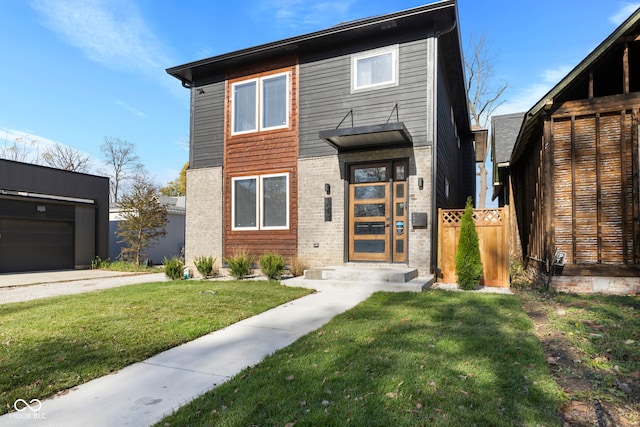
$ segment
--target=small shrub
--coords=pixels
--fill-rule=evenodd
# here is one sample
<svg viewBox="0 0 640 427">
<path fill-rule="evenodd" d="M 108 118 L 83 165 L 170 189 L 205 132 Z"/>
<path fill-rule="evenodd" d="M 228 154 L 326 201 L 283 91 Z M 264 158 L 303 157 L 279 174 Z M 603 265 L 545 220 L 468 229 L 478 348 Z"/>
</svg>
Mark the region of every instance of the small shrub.
<svg viewBox="0 0 640 427">
<path fill-rule="evenodd" d="M 229 265 L 229 269 L 232 276 L 237 280 L 241 280 L 253 273 L 253 265 L 255 261 L 255 257 L 247 252 L 243 250 L 237 250 L 233 256 L 225 259 L 225 262 Z"/>
<path fill-rule="evenodd" d="M 289 270 L 292 276 L 297 277 L 301 276 L 305 273 L 304 272 L 308 267 L 308 266 L 305 260 L 301 258 L 296 257 L 291 261 Z"/>
<path fill-rule="evenodd" d="M 108 267 L 110 263 L 109 259 L 102 260 L 99 256 L 96 256 L 91 262 L 91 269 L 103 269 Z"/>
<path fill-rule="evenodd" d="M 182 262 L 175 256 L 170 259 L 164 258 L 163 262 L 165 275 L 172 280 L 177 280 L 181 278 L 183 274 L 183 270 L 184 266 Z"/>
<path fill-rule="evenodd" d="M 259 262 L 263 274 L 267 276 L 269 280 L 280 280 L 285 268 L 286 263 L 285 259 L 281 255 L 269 253 L 268 252 L 260 257 Z"/>
<path fill-rule="evenodd" d="M 197 270 L 202 276 L 206 278 L 212 276 L 217 276 L 217 271 L 214 272 L 214 265 L 217 259 L 210 256 L 209 257 L 201 256 L 195 258 L 194 263 Z"/>
<path fill-rule="evenodd" d="M 463 215 L 461 219 L 459 241 L 455 259 L 455 264 L 458 286 L 464 290 L 473 290 L 478 286 L 482 273 L 482 265 L 481 261 L 478 236 L 473 216 L 472 198 L 468 197 Z"/>
</svg>

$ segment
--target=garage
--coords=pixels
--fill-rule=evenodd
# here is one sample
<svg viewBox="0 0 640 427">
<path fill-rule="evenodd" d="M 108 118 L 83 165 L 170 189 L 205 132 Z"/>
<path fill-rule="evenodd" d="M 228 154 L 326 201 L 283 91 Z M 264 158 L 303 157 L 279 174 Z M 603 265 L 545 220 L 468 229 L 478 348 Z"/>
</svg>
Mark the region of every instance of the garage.
<svg viewBox="0 0 640 427">
<path fill-rule="evenodd" d="M 109 178 L 0 159 L 0 274 L 33 271 L 42 271 L 91 268 L 91 261 L 98 257 L 104 259 L 108 257 L 108 234 Z"/>
<path fill-rule="evenodd" d="M 74 269 L 73 237 L 74 223 L 63 221 L 30 220 L 16 219 L 0 219 L 0 273 L 16 271 L 38 271 L 64 269 Z"/>
</svg>

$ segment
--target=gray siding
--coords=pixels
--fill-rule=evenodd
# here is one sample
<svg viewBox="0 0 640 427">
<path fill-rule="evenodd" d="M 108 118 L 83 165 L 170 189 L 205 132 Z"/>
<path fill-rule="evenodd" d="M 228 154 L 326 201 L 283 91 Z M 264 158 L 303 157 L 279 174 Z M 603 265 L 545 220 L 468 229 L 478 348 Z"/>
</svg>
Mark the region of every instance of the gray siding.
<svg viewBox="0 0 640 427">
<path fill-rule="evenodd" d="M 190 153 L 190 168 L 196 168 L 222 166 L 224 157 L 224 119 L 225 97 L 225 81 L 220 81 L 192 89 L 192 101 Z"/>
<path fill-rule="evenodd" d="M 437 136 L 438 140 L 437 155 L 438 162 L 437 169 L 436 196 L 437 208 L 458 208 L 462 190 L 460 179 L 460 151 L 454 129 L 451 116 L 451 104 L 446 75 L 443 71 L 443 66 L 441 61 L 438 68 L 437 121 Z M 448 179 L 449 187 L 449 193 L 448 198 L 445 189 L 445 183 Z"/>
<path fill-rule="evenodd" d="M 300 158 L 335 154 L 335 150 L 319 139 L 318 132 L 325 130 L 335 129 L 348 112 L 353 108 L 353 126 L 380 124 L 387 122 L 397 102 L 398 106 L 399 120 L 405 123 L 413 138 L 414 146 L 423 146 L 432 143 L 428 141 L 427 98 L 427 70 L 433 69 L 428 59 L 427 50 L 427 39 L 402 42 L 393 41 L 359 46 L 354 52 L 399 44 L 399 82 L 398 86 L 351 94 L 351 52 L 335 52 L 322 58 L 301 57 L 299 90 L 300 108 Z M 351 127 L 350 116 L 340 127 Z M 389 121 L 396 122 L 395 112 Z"/>
</svg>

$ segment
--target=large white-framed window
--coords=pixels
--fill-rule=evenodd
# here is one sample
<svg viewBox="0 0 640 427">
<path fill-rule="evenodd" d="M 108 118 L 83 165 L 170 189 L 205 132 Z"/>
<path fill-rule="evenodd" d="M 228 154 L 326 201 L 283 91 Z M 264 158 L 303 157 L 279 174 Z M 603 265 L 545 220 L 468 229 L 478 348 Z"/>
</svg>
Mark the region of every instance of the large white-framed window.
<svg viewBox="0 0 640 427">
<path fill-rule="evenodd" d="M 232 135 L 289 127 L 290 72 L 276 74 L 232 83 L 231 87 L 232 97 L 231 117 Z"/>
<path fill-rule="evenodd" d="M 269 174 L 238 177 L 232 178 L 232 230 L 284 230 L 289 229 L 289 173 Z"/>
<path fill-rule="evenodd" d="M 352 92 L 380 88 L 389 87 L 398 85 L 399 49 L 398 45 L 395 45 L 359 53 L 351 56 L 351 70 Z"/>
</svg>

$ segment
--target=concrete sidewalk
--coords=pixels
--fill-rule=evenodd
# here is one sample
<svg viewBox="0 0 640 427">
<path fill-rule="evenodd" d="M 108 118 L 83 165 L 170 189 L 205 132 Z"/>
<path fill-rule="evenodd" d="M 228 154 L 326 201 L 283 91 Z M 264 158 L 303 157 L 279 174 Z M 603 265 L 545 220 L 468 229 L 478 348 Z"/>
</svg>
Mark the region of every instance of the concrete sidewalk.
<svg viewBox="0 0 640 427">
<path fill-rule="evenodd" d="M 55 426 L 66 427 L 90 425 L 94 427 L 131 426 L 148 426 L 188 402 L 232 377 L 245 368 L 259 363 L 264 357 L 291 344 L 302 336 L 320 327 L 337 315 L 353 307 L 370 296 L 373 290 L 349 289 L 327 289 L 282 305 L 273 309 L 159 354 L 145 361 L 131 365 L 116 373 L 83 384 L 61 396 L 28 405 L 23 402 L 16 402 L 20 410 L 0 417 L 0 426 Z"/>
</svg>

